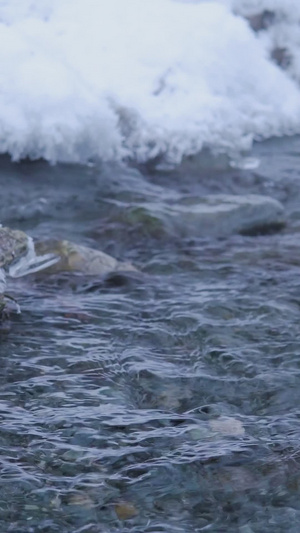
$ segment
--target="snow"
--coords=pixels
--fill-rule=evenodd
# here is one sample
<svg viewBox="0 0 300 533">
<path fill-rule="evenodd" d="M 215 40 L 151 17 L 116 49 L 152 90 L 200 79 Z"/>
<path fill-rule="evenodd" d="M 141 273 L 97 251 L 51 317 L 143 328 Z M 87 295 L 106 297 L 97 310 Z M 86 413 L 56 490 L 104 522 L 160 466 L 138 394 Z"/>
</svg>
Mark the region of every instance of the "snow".
<svg viewBox="0 0 300 533">
<path fill-rule="evenodd" d="M 224 151 L 232 155 L 250 149 L 253 140 L 300 133 L 300 93 L 297 83 L 297 60 L 290 72 L 281 70 L 270 59 L 270 49 L 280 32 L 281 41 L 291 39 L 296 58 L 300 45 L 295 27 L 295 13 L 300 13 L 296 0 L 263 0 L 259 2 L 248 0 L 190 1 L 158 0 L 29 0 L 0 0 L 0 153 L 9 153 L 13 159 L 42 157 L 51 162 L 64 161 L 84 163 L 94 159 L 111 160 L 130 158 L 141 162 L 158 157 L 177 164 L 186 155 L 197 153 L 205 146 L 217 152 Z M 281 23 L 259 35 L 255 34 L 242 16 L 260 11 L 263 2 L 266 9 L 278 9 L 285 24 L 283 32 Z"/>
</svg>

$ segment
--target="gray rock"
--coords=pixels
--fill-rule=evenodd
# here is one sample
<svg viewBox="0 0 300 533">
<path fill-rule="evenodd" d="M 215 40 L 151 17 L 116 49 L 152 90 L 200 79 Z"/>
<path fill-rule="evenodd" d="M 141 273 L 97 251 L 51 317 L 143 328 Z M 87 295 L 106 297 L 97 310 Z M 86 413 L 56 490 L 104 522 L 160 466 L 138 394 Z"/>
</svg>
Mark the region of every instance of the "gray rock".
<svg viewBox="0 0 300 533">
<path fill-rule="evenodd" d="M 35 249 L 38 257 L 40 254 L 44 257 L 48 255 L 53 255 L 57 257 L 58 261 L 50 267 L 43 270 L 43 273 L 50 273 L 66 271 L 71 272 L 80 272 L 89 275 L 101 275 L 115 271 L 138 271 L 131 263 L 121 262 L 99 250 L 76 244 L 66 240 L 51 240 L 42 242 L 35 243 Z"/>
<path fill-rule="evenodd" d="M 180 236 L 224 236 L 236 233 L 245 234 L 266 233 L 273 230 L 282 228 L 285 224 L 284 207 L 276 200 L 267 196 L 253 195 L 233 195 L 217 194 L 204 197 L 185 197 L 177 201 L 149 203 L 142 205 L 153 215 L 163 221 L 165 226 L 169 231 L 174 232 Z"/>
</svg>

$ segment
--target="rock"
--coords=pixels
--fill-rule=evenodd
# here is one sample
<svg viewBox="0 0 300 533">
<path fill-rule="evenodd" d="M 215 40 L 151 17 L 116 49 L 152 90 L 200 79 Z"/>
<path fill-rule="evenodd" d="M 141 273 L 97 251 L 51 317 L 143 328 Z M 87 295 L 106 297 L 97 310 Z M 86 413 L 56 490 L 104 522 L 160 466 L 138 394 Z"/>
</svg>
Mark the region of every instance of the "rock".
<svg viewBox="0 0 300 533">
<path fill-rule="evenodd" d="M 87 509 L 91 509 L 96 506 L 94 502 L 88 494 L 81 492 L 75 492 L 70 494 L 69 494 L 67 503 L 69 504 L 67 505 L 78 506 Z"/>
<path fill-rule="evenodd" d="M 244 234 L 267 233 L 272 230 L 279 229 L 285 225 L 284 208 L 277 200 L 266 196 L 254 195 L 235 195 L 217 194 L 204 197 L 185 197 L 178 201 L 174 202 L 147 203 L 147 209 L 163 220 L 168 229 L 179 236 L 190 237 L 221 236 L 237 233 Z"/>
<path fill-rule="evenodd" d="M 9 320 L 12 314 L 20 314 L 21 310 L 19 305 L 14 298 L 6 294 L 0 294 L 0 328 L 2 332 L 3 330 L 3 326 L 5 330 L 5 328 L 4 324 Z"/>
<path fill-rule="evenodd" d="M 5 296 L 4 294 L 0 294 L 0 315 L 1 317 L 3 313 L 4 313 L 6 305 Z"/>
<path fill-rule="evenodd" d="M 11 263 L 16 260 L 27 254 L 28 249 L 28 236 L 23 232 L 18 230 L 14 230 L 6 227 L 0 227 L 0 268 L 4 267 L 8 268 Z"/>
<path fill-rule="evenodd" d="M 120 502 L 116 504 L 115 505 L 115 511 L 117 515 L 120 520 L 126 520 L 132 518 L 138 514 L 138 512 L 136 508 L 132 503 L 128 502 Z"/>
<path fill-rule="evenodd" d="M 3 296 L 4 290 L 5 292 L 6 284 L 6 278 L 5 274 L 4 269 L 0 268 L 0 297 Z M 0 309 L 1 307 L 1 303 L 0 304 Z M 0 301 L 1 302 L 1 299 Z"/>
<path fill-rule="evenodd" d="M 55 263 L 58 259 L 53 254 L 41 255 L 38 258 L 36 255 L 32 238 L 23 232 L 18 230 L 13 230 L 6 227 L 0 227 L 0 293 L 5 285 L 5 271 L 9 274 L 10 277 L 19 277 L 42 269 Z"/>
<path fill-rule="evenodd" d="M 138 226 L 142 227 L 145 234 L 150 236 L 157 237 L 163 232 L 164 228 L 162 221 L 157 217 L 156 217 L 146 209 L 142 206 L 134 206 L 127 209 L 126 214 L 123 214 L 126 223 L 130 226 Z"/>
<path fill-rule="evenodd" d="M 57 263 L 42 272 L 51 273 L 66 271 L 73 272 L 81 272 L 88 275 L 102 275 L 109 272 L 116 271 L 138 271 L 131 263 L 119 262 L 114 258 L 98 250 L 83 246 L 64 240 L 50 240 L 34 244 L 37 256 L 47 253 L 51 253 L 61 257 Z"/>
<path fill-rule="evenodd" d="M 237 419 L 230 417 L 220 417 L 210 420 L 209 423 L 210 429 L 215 432 L 223 435 L 232 436 L 242 436 L 245 434 L 245 430 L 241 422 Z"/>
</svg>

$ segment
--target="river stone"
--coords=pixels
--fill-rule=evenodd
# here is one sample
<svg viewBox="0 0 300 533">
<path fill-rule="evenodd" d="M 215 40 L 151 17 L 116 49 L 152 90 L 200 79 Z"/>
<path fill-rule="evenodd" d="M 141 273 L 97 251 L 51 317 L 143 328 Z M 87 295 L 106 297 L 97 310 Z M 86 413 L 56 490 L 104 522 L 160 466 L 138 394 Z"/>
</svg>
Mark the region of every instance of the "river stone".
<svg viewBox="0 0 300 533">
<path fill-rule="evenodd" d="M 225 417 L 220 417 L 213 419 L 209 421 L 209 426 L 212 431 L 218 433 L 222 435 L 233 436 L 245 436 L 245 430 L 240 420 L 236 419 L 232 417 L 227 417 L 223 416 Z"/>
<path fill-rule="evenodd" d="M 162 220 L 169 231 L 174 232 L 178 235 L 186 237 L 224 236 L 235 233 L 244 234 L 266 233 L 273 230 L 282 228 L 285 224 L 284 209 L 281 203 L 271 197 L 256 195 L 238 195 L 216 194 L 203 197 L 185 197 L 178 201 L 172 202 L 147 203 L 147 209 Z"/>
<path fill-rule="evenodd" d="M 138 512 L 136 508 L 132 503 L 128 502 L 120 502 L 116 504 L 115 505 L 115 511 L 120 521 L 121 520 L 127 520 L 134 517 L 138 514 Z"/>
<path fill-rule="evenodd" d="M 66 240 L 51 240 L 35 243 L 36 255 L 43 255 L 46 253 L 53 253 L 61 258 L 57 263 L 42 271 L 48 273 L 53 273 L 65 271 L 72 272 L 81 272 L 88 275 L 102 275 L 114 271 L 138 271 L 131 263 L 117 261 L 116 259 L 101 251 L 73 243 Z"/>
</svg>

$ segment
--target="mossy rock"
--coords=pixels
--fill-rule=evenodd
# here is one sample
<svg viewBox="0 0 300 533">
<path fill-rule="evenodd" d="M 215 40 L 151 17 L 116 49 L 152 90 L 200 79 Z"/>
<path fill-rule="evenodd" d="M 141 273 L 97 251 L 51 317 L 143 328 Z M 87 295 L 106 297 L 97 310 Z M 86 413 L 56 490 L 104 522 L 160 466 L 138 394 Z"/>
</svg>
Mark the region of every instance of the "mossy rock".
<svg viewBox="0 0 300 533">
<path fill-rule="evenodd" d="M 150 212 L 146 207 L 140 206 L 135 206 L 126 210 L 125 221 L 131 226 L 138 226 L 144 232 L 151 236 L 156 237 L 160 235 L 164 232 L 164 224 L 162 220 L 157 216 Z"/>
<path fill-rule="evenodd" d="M 55 264 L 50 267 L 42 271 L 46 273 L 69 272 L 80 272 L 89 275 L 102 275 L 109 272 L 116 271 L 136 271 L 137 269 L 130 263 L 124 262 L 120 262 L 111 256 L 101 251 L 84 246 L 76 244 L 66 240 L 50 240 L 36 243 L 35 247 L 37 255 L 54 254 L 60 258 Z"/>
</svg>

